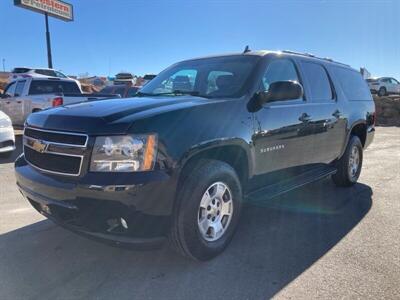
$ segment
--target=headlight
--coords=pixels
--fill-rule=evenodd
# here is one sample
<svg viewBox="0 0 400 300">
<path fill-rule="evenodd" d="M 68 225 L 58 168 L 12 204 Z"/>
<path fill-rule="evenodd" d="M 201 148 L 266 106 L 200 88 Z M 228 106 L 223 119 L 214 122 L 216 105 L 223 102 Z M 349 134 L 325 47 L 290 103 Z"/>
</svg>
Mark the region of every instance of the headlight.
<svg viewBox="0 0 400 300">
<path fill-rule="evenodd" d="M 97 137 L 95 141 L 90 166 L 90 171 L 95 172 L 124 172 L 147 171 L 153 169 L 157 152 L 157 135 L 127 135 L 125 136 L 117 136 Z"/>
<path fill-rule="evenodd" d="M 11 121 L 9 117 L 7 116 L 8 117 L 0 118 L 0 128 L 2 128 L 11 127 L 12 123 L 11 125 Z"/>
</svg>

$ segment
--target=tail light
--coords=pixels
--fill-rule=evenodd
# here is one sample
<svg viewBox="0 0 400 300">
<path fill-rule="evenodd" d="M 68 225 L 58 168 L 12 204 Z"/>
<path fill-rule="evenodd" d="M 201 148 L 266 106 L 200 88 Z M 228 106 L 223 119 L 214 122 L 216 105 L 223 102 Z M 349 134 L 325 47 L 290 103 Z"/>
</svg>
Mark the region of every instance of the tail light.
<svg viewBox="0 0 400 300">
<path fill-rule="evenodd" d="M 53 98 L 52 102 L 52 106 L 55 107 L 63 105 L 63 98 L 61 97 L 57 97 Z"/>
</svg>

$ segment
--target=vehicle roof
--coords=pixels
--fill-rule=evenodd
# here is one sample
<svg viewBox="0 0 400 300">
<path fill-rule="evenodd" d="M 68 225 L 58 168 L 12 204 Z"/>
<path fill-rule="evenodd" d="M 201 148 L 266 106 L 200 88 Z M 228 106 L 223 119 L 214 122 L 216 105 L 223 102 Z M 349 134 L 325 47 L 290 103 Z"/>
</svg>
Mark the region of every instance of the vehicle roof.
<svg viewBox="0 0 400 300">
<path fill-rule="evenodd" d="M 189 61 L 202 59 L 222 57 L 244 56 L 265 56 L 270 55 L 291 56 L 300 57 L 303 59 L 315 60 L 321 62 L 328 64 L 334 64 L 351 69 L 358 72 L 358 71 L 346 64 L 335 61 L 330 58 L 326 58 L 318 57 L 312 54 L 308 53 L 303 53 L 294 51 L 286 50 L 253 50 L 246 52 L 240 52 L 224 54 L 207 56 L 190 59 L 183 61 Z"/>
<path fill-rule="evenodd" d="M 15 69 L 20 69 L 20 68 L 32 70 L 46 70 L 59 71 L 56 69 L 49 68 L 35 67 L 19 66 L 17 67 L 12 68 Z"/>
<path fill-rule="evenodd" d="M 76 80 L 75 80 L 71 78 L 67 78 L 51 77 L 17 77 L 9 82 L 9 84 L 13 82 L 19 81 L 21 80 L 42 81 L 56 81 L 71 82 L 75 82 L 76 84 Z"/>
</svg>

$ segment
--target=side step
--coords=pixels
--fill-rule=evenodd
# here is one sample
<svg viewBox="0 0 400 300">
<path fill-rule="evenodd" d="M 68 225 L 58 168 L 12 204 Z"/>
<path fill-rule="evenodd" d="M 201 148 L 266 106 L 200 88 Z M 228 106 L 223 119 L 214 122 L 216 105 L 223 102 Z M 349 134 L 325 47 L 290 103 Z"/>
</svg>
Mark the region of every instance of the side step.
<svg viewBox="0 0 400 300">
<path fill-rule="evenodd" d="M 290 191 L 326 177 L 335 174 L 337 171 L 337 169 L 333 167 L 330 166 L 326 167 L 322 167 L 311 170 L 299 175 L 276 183 L 262 188 L 245 195 L 245 202 L 255 202 L 268 200 Z"/>
</svg>

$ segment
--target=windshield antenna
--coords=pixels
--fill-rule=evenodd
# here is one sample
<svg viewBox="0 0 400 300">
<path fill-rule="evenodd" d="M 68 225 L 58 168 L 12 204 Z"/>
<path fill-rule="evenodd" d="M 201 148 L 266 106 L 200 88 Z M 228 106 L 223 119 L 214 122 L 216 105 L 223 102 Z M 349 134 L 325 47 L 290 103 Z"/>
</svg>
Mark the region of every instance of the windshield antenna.
<svg viewBox="0 0 400 300">
<path fill-rule="evenodd" d="M 243 54 L 247 53 L 251 51 L 248 44 L 247 46 L 246 44 L 245 50 L 244 48 Z"/>
</svg>

